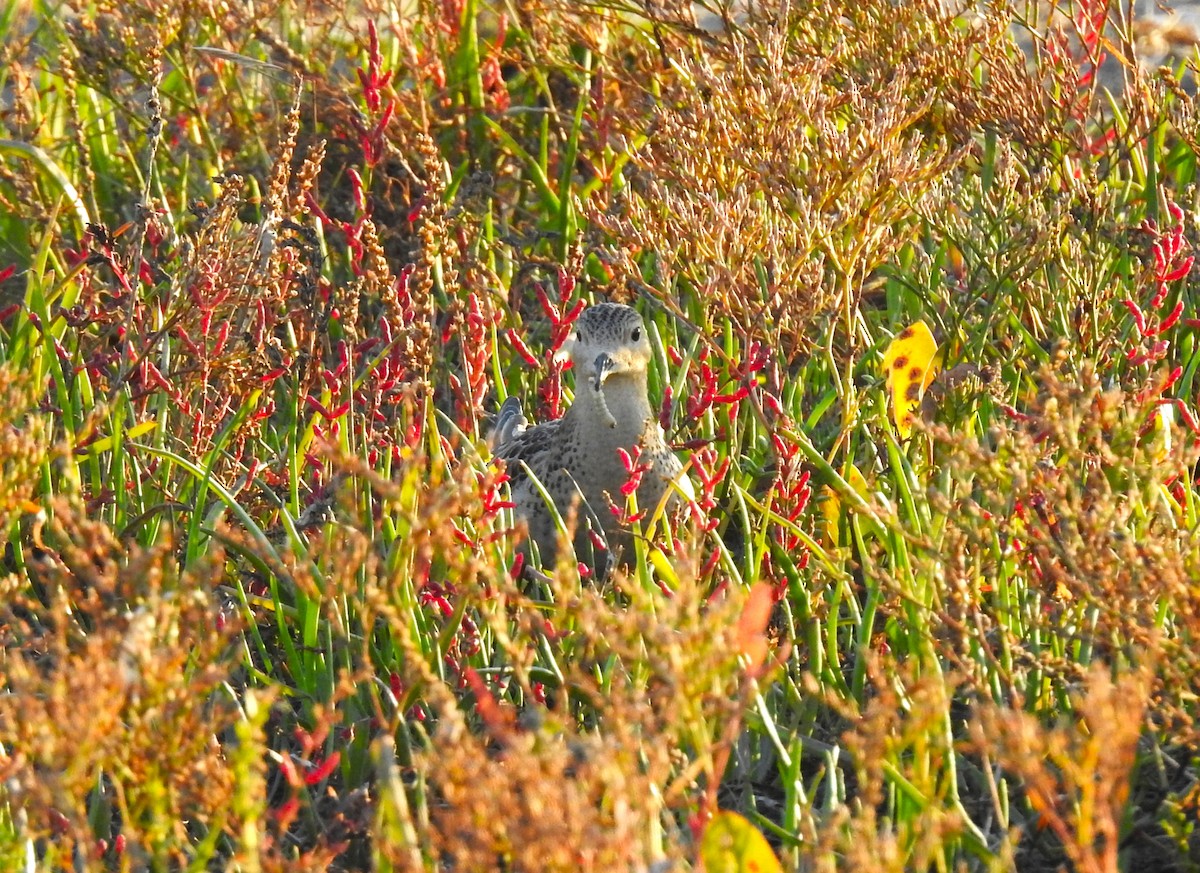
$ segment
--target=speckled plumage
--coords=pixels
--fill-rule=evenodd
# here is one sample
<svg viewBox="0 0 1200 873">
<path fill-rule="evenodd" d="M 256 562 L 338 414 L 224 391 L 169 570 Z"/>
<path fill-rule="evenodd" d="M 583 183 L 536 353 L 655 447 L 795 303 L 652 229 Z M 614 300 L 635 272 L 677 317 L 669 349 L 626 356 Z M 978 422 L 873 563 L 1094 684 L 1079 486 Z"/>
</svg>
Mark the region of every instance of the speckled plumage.
<svg viewBox="0 0 1200 873">
<path fill-rule="evenodd" d="M 668 509 L 676 507 L 681 499 L 670 483 L 675 480 L 686 495 L 692 492 L 679 460 L 667 444 L 647 394 L 647 369 L 652 351 L 645 326 L 637 311 L 625 305 L 602 303 L 584 310 L 559 356 L 574 362 L 576 385 L 574 400 L 562 419 L 531 425 L 525 420 L 519 399 L 510 396 L 499 412 L 492 436 L 495 456 L 505 460 L 517 516 L 525 521 L 545 567 L 553 564 L 557 542 L 553 518 L 526 469 L 539 480 L 565 519 L 572 506 L 578 506 L 575 546 L 577 555 L 602 573 L 607 569 L 609 558 L 594 554 L 588 528 L 598 529 L 612 556 L 630 552 L 631 538 L 610 510 L 610 499 L 623 507 L 621 488 L 629 479 L 618 452 L 619 447 L 631 452 L 641 445 L 641 463 L 650 465 L 637 491 L 638 507 L 653 512 L 669 488 Z"/>
</svg>

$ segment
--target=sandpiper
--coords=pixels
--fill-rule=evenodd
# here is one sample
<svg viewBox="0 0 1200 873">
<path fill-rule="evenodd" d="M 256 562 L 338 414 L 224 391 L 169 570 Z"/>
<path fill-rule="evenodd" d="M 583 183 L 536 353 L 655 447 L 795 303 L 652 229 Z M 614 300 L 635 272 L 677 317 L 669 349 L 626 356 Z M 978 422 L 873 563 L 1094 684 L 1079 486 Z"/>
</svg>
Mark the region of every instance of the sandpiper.
<svg viewBox="0 0 1200 873">
<path fill-rule="evenodd" d="M 640 450 L 638 464 L 645 469 L 635 494 L 638 507 L 654 514 L 665 494 L 669 511 L 693 495 L 692 487 L 678 459 L 668 445 L 648 397 L 647 370 L 652 350 L 645 325 L 638 311 L 626 305 L 603 303 L 589 307 L 581 315 L 572 334 L 555 358 L 573 362 L 577 375 L 574 399 L 562 419 L 529 425 L 518 398 L 510 395 L 498 414 L 492 436 L 494 455 L 505 460 L 517 517 L 524 520 L 544 566 L 552 567 L 557 553 L 557 533 L 552 514 L 529 473 L 539 481 L 564 519 L 576 508 L 575 554 L 602 577 L 624 553 L 626 561 L 632 553 L 632 537 L 610 508 L 626 505 L 620 489 L 631 479 L 618 450 L 633 454 Z"/>
</svg>

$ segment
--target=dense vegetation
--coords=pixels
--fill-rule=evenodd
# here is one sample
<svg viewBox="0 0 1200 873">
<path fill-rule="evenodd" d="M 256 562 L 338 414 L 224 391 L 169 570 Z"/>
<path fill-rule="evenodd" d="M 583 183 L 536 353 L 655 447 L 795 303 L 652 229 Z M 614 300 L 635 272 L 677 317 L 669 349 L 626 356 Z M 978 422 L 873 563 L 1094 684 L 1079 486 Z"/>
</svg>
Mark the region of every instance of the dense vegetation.
<svg viewBox="0 0 1200 873">
<path fill-rule="evenodd" d="M 736 870 L 740 862 L 807 870 L 1185 870 L 1200 864 L 1200 648 L 1196 280 L 1198 113 L 1190 65 L 1148 69 L 1137 50 L 1157 35 L 1113 5 L 798 0 L 694 17 L 692 3 L 574 2 L 19 0 L 0 12 L 0 860 L 2 869 Z M 690 518 L 673 525 L 642 506 L 617 506 L 640 530 L 630 569 L 599 585 L 566 557 L 542 579 L 523 580 L 503 474 L 485 443 L 491 414 L 513 393 L 545 419 L 562 413 L 573 382 L 551 359 L 586 301 L 633 303 L 653 333 L 652 396 L 698 492 Z"/>
</svg>

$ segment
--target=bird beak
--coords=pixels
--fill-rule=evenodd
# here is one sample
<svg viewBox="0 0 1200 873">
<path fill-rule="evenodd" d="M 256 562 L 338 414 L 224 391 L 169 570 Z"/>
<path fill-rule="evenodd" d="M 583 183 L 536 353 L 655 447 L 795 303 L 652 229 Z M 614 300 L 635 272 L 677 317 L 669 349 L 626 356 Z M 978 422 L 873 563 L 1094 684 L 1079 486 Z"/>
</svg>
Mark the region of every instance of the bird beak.
<svg viewBox="0 0 1200 873">
<path fill-rule="evenodd" d="M 604 381 L 610 373 L 616 369 L 617 365 L 613 358 L 607 353 L 601 352 L 596 358 L 594 362 L 593 383 L 595 391 L 599 391 Z"/>
</svg>

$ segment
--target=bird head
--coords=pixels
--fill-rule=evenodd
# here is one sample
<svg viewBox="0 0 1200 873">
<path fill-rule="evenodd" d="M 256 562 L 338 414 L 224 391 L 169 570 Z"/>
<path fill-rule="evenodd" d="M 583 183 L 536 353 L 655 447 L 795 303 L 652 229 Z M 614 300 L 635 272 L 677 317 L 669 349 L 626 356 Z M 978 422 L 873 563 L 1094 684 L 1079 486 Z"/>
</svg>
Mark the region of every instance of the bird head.
<svg viewBox="0 0 1200 873">
<path fill-rule="evenodd" d="M 602 303 L 590 307 L 583 312 L 576 323 L 574 331 L 555 356 L 556 361 L 570 361 L 579 369 L 580 379 L 587 378 L 597 392 L 608 378 L 628 374 L 645 374 L 652 354 L 646 328 L 641 315 L 629 306 L 611 303 Z"/>
</svg>

